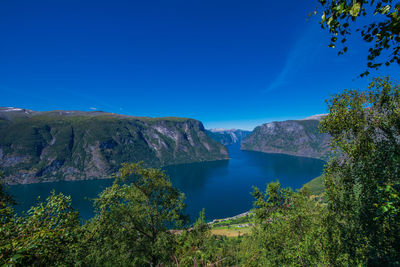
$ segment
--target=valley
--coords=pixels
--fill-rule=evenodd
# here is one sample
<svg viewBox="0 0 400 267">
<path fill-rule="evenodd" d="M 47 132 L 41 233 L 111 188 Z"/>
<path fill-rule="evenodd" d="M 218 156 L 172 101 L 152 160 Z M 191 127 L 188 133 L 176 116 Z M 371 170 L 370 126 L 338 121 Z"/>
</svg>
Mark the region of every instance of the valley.
<svg viewBox="0 0 400 267">
<path fill-rule="evenodd" d="M 161 167 L 169 176 L 174 186 L 186 194 L 189 215 L 193 218 L 205 207 L 207 220 L 232 216 L 249 210 L 252 205 L 252 186 L 264 187 L 267 182 L 278 180 L 285 186 L 298 189 L 315 177 L 320 176 L 324 164 L 325 154 L 316 152 L 325 152 L 328 136 L 318 133 L 319 117 L 296 121 L 273 122 L 256 127 L 254 131 L 215 129 L 206 130 L 200 121 L 184 118 L 162 118 L 136 117 L 103 112 L 59 111 L 40 112 L 16 108 L 0 108 L 0 166 L 5 175 L 5 182 L 11 185 L 10 190 L 19 204 L 17 210 L 27 210 L 39 195 L 46 198 L 52 189 L 72 196 L 74 207 L 78 209 L 83 219 L 88 219 L 93 215 L 92 204 L 88 199 L 96 197 L 101 191 L 112 184 L 112 175 L 117 172 L 122 163 L 143 161 L 145 167 Z"/>
</svg>

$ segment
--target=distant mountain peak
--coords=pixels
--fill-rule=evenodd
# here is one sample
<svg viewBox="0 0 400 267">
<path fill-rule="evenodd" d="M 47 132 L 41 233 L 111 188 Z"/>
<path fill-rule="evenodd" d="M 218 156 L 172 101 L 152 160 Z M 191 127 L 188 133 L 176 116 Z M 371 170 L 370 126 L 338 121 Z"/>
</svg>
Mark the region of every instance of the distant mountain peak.
<svg viewBox="0 0 400 267">
<path fill-rule="evenodd" d="M 20 111 L 29 112 L 32 110 L 22 109 L 24 108 L 8 107 L 0 107 L 0 111 L 5 112 L 18 112 Z"/>
<path fill-rule="evenodd" d="M 23 110 L 21 108 L 9 107 L 0 107 L 0 110 L 7 112 L 8 111 L 18 111 Z"/>
<path fill-rule="evenodd" d="M 215 129 L 211 129 L 208 131 L 215 132 L 233 132 L 238 130 L 240 129 L 233 129 L 217 128 L 213 128 Z"/>
<path fill-rule="evenodd" d="M 251 133 L 252 132 L 244 130 L 236 129 L 230 129 L 217 128 L 213 129 L 207 130 L 207 134 L 213 139 L 218 142 L 224 145 L 230 145 L 236 143 L 240 143 L 242 139 Z"/>
</svg>

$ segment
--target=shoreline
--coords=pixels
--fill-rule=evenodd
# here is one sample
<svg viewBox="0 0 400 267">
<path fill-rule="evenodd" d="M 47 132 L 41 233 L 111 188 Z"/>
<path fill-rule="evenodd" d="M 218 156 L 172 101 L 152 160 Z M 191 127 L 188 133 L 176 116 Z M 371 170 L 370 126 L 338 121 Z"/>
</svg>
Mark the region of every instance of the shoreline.
<svg viewBox="0 0 400 267">
<path fill-rule="evenodd" d="M 215 223 L 227 221 L 228 220 L 232 220 L 247 216 L 248 215 L 252 213 L 249 211 L 242 213 L 234 216 L 220 219 L 215 219 L 210 222 L 206 223 L 209 225 L 211 225 Z"/>
</svg>

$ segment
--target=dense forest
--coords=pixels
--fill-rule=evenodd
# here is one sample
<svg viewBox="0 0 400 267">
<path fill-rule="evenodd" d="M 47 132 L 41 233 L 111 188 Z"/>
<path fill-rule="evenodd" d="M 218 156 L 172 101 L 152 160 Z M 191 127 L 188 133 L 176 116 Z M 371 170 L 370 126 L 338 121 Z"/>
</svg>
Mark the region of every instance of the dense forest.
<svg viewBox="0 0 400 267">
<path fill-rule="evenodd" d="M 399 182 L 400 138 L 400 85 L 387 78 L 375 78 L 366 91 L 347 91 L 333 96 L 328 102 L 330 113 L 321 121 L 321 131 L 331 134 L 332 149 L 338 152 L 326 165 L 323 176 L 325 191 L 318 195 L 313 195 L 307 186 L 295 192 L 290 189 L 282 188 L 278 182 L 269 183 L 264 191 L 254 187 L 253 195 L 255 200 L 249 218 L 250 232 L 236 237 L 224 237 L 211 234 L 210 225 L 204 221 L 204 211 L 200 213 L 196 223 L 190 226 L 184 212 L 184 195 L 174 188 L 165 173 L 159 169 L 144 168 L 141 163 L 125 163 L 116 175 L 113 185 L 103 191 L 93 203 L 96 210 L 95 218 L 82 223 L 77 212 L 72 209 L 70 197 L 54 193 L 43 202 L 21 215 L 17 215 L 13 209 L 13 201 L 2 186 L 0 198 L 0 261 L 2 265 L 21 266 L 39 265 L 116 266 L 330 266 L 380 265 L 387 266 L 400 264 L 400 186 Z"/>
</svg>

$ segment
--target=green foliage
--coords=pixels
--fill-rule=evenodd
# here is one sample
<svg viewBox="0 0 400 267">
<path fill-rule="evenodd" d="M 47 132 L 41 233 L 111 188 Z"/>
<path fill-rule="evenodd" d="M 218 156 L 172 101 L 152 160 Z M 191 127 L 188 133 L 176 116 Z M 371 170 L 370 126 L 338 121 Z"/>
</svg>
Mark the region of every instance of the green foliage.
<svg viewBox="0 0 400 267">
<path fill-rule="evenodd" d="M 380 208 L 379 216 L 373 219 L 382 221 L 389 220 L 394 220 L 398 215 L 400 211 L 400 193 L 399 195 L 400 189 L 400 183 L 396 182 L 395 184 L 389 184 L 385 186 L 387 187 L 379 187 L 379 189 L 378 189 L 383 196 L 377 204 L 376 202 L 376 207 Z"/>
<path fill-rule="evenodd" d="M 103 191 L 95 202 L 97 213 L 94 219 L 85 226 L 85 235 L 82 244 L 87 252 L 85 263 L 89 265 L 135 265 L 139 266 L 148 265 L 154 266 L 170 261 L 175 249 L 175 236 L 167 227 L 180 227 L 186 219 L 182 212 L 184 207 L 183 201 L 184 197 L 178 190 L 173 187 L 162 170 L 150 168 L 143 168 L 141 164 L 123 164 L 113 185 Z"/>
<path fill-rule="evenodd" d="M 329 249 L 333 265 L 345 262 L 351 265 L 359 264 L 366 265 L 394 265 L 399 264 L 400 254 L 400 220 L 399 206 L 400 148 L 400 86 L 391 82 L 388 78 L 378 78 L 373 80 L 368 90 L 362 92 L 349 90 L 334 96 L 328 101 L 330 113 L 322 123 L 323 129 L 331 135 L 333 148 L 341 152 L 341 156 L 330 161 L 325 171 L 325 185 L 329 211 L 326 222 L 329 230 L 330 245 Z"/>
<path fill-rule="evenodd" d="M 198 265 L 203 266 L 229 266 L 237 264 L 237 253 L 239 248 L 240 240 L 235 239 L 231 240 L 225 237 L 215 236 L 211 235 L 210 230 L 210 226 L 204 221 L 204 209 L 200 214 L 198 219 L 192 228 L 183 231 L 177 235 L 177 242 L 176 251 L 173 257 L 173 263 L 177 266 L 194 266 Z"/>
<path fill-rule="evenodd" d="M 322 28 L 328 28 L 331 35 L 331 40 L 330 47 L 334 47 L 339 40 L 343 44 L 343 48 L 338 52 L 341 54 L 347 52 L 348 48 L 346 45 L 348 37 L 354 29 L 361 32 L 361 36 L 365 42 L 371 43 L 369 50 L 367 68 L 377 69 L 384 64 L 388 66 L 393 63 L 400 64 L 400 5 L 399 1 L 391 0 L 380 0 L 376 1 L 358 0 L 318 0 L 323 9 L 322 15 L 320 21 Z M 366 71 L 360 76 L 368 75 L 370 71 Z M 361 19 L 361 17 L 367 17 L 368 19 Z"/>
<path fill-rule="evenodd" d="M 210 255 L 209 251 L 207 251 L 207 242 L 210 237 L 210 229 L 209 225 L 205 221 L 205 215 L 204 210 L 200 214 L 198 219 L 191 229 L 184 231 L 178 235 L 178 244 L 177 249 L 173 257 L 174 260 L 177 265 L 182 265 L 184 266 L 189 265 L 195 262 L 200 262 L 204 265 L 207 261 Z"/>
<path fill-rule="evenodd" d="M 6 191 L 2 181 L 3 177 L 3 174 L 0 170 L 0 224 L 3 225 L 7 223 L 12 219 L 14 211 L 11 205 L 15 205 L 16 203 L 14 200 Z"/>
<path fill-rule="evenodd" d="M 43 266 L 54 265 L 72 265 L 74 261 L 73 254 L 77 249 L 79 233 L 79 226 L 78 213 L 71 208 L 71 199 L 61 194 L 55 195 L 54 192 L 45 201 L 30 209 L 25 216 L 20 217 L 14 216 L 7 220 L 1 220 L 0 251 L 0 264 L 24 266 L 37 265 Z"/>
<path fill-rule="evenodd" d="M 324 234 L 325 231 L 322 222 L 322 216 L 325 210 L 324 206 L 318 200 L 312 199 L 310 194 L 305 190 L 298 192 L 293 192 L 289 189 L 282 189 L 278 182 L 268 184 L 266 191 L 264 194 L 255 188 L 253 194 L 256 200 L 254 204 L 255 222 L 251 235 L 246 236 L 241 247 L 241 256 L 243 266 L 308 266 L 325 265 L 327 262 L 327 256 L 325 252 L 326 240 Z"/>
</svg>

